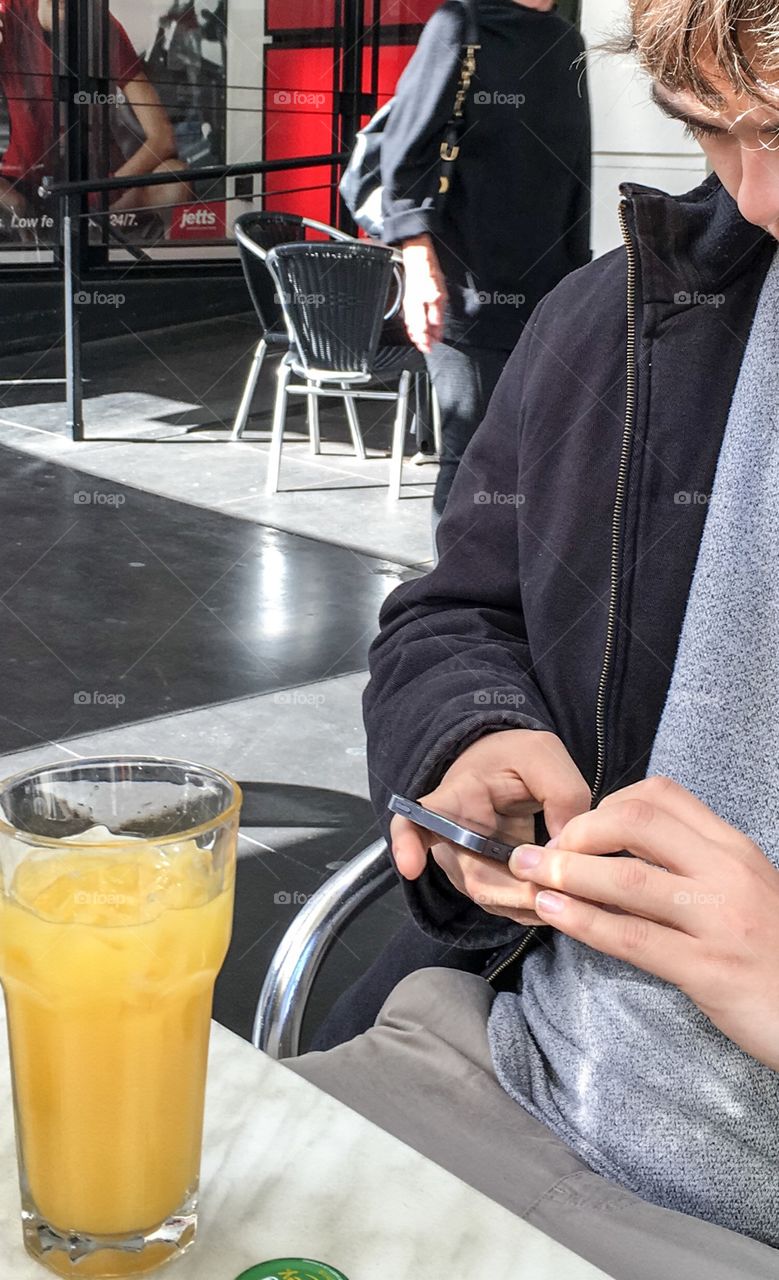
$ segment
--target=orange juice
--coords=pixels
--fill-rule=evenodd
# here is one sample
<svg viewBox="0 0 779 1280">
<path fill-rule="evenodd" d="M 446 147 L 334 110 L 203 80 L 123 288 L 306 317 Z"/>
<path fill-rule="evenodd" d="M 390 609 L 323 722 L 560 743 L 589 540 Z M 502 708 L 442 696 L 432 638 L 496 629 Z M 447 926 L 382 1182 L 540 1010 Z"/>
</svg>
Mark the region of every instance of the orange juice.
<svg viewBox="0 0 779 1280">
<path fill-rule="evenodd" d="M 0 900 L 0 975 L 6 996 L 20 1155 L 29 1196 L 40 1215 L 58 1230 L 112 1236 L 152 1229 L 176 1211 L 198 1187 L 204 1091 L 213 984 L 226 952 L 231 932 L 233 885 L 215 872 L 209 852 L 183 842 L 164 850 L 136 839 L 124 847 L 75 852 L 39 849 L 20 864 Z"/>
</svg>

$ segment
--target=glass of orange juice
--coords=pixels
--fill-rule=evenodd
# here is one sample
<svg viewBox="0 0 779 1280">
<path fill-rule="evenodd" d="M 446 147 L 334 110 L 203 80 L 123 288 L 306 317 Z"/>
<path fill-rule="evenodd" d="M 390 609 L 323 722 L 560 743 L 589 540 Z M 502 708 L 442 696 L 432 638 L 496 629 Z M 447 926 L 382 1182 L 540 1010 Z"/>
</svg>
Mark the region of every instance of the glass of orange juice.
<svg viewBox="0 0 779 1280">
<path fill-rule="evenodd" d="M 31 1254 L 58 1275 L 108 1277 L 145 1273 L 183 1252 L 195 1239 L 205 1082 L 213 987 L 231 936 L 240 791 L 229 776 L 181 761 L 137 757 L 74 760 L 20 775 L 0 785 L 0 973 L 5 995 L 11 1057 L 24 1243 Z"/>
</svg>

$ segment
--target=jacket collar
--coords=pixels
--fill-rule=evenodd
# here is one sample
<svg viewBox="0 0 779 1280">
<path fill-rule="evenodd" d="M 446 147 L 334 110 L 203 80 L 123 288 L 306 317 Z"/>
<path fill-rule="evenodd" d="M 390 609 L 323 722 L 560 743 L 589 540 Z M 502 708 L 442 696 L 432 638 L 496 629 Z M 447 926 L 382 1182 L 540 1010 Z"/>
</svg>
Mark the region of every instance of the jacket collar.
<svg viewBox="0 0 779 1280">
<path fill-rule="evenodd" d="M 620 190 L 625 199 L 628 222 L 638 247 L 641 267 L 641 289 L 644 303 L 692 304 L 695 296 L 721 293 L 735 277 L 747 271 L 766 270 L 778 243 L 770 234 L 746 221 L 716 175 L 712 175 L 697 188 L 680 196 L 672 196 L 655 189 L 628 183 L 621 185 Z"/>
</svg>

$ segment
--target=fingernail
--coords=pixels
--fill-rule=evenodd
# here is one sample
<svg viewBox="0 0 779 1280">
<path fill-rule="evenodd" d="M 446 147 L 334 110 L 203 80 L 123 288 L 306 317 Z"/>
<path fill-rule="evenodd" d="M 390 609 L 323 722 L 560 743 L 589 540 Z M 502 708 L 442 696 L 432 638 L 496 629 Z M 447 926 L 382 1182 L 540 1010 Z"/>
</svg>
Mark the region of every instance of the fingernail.
<svg viewBox="0 0 779 1280">
<path fill-rule="evenodd" d="M 529 868 L 536 867 L 540 862 L 542 858 L 542 852 L 539 848 L 532 846 L 523 846 L 515 851 L 514 858 L 516 865 L 522 868 Z"/>
<path fill-rule="evenodd" d="M 563 911 L 565 904 L 565 900 L 557 894 L 547 891 L 541 891 L 536 896 L 536 908 L 539 913 L 546 914 L 558 914 Z"/>
<path fill-rule="evenodd" d="M 560 841 L 560 836 L 555 836 L 548 841 L 545 847 L 548 848 L 558 848 Z"/>
</svg>

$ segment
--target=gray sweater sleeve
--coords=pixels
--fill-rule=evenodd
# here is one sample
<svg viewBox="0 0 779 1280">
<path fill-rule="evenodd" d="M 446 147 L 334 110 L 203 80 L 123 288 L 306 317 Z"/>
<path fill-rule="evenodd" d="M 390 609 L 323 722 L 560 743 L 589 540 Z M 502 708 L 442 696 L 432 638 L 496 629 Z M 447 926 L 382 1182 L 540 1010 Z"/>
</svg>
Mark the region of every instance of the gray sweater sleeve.
<svg viewBox="0 0 779 1280">
<path fill-rule="evenodd" d="M 440 144 L 451 115 L 459 80 L 464 24 L 463 6 L 455 0 L 446 0 L 425 27 L 416 50 L 399 81 L 394 102 L 382 140 L 383 211 L 385 220 L 383 240 L 391 244 L 436 230 L 435 198 L 437 194 Z"/>
</svg>

